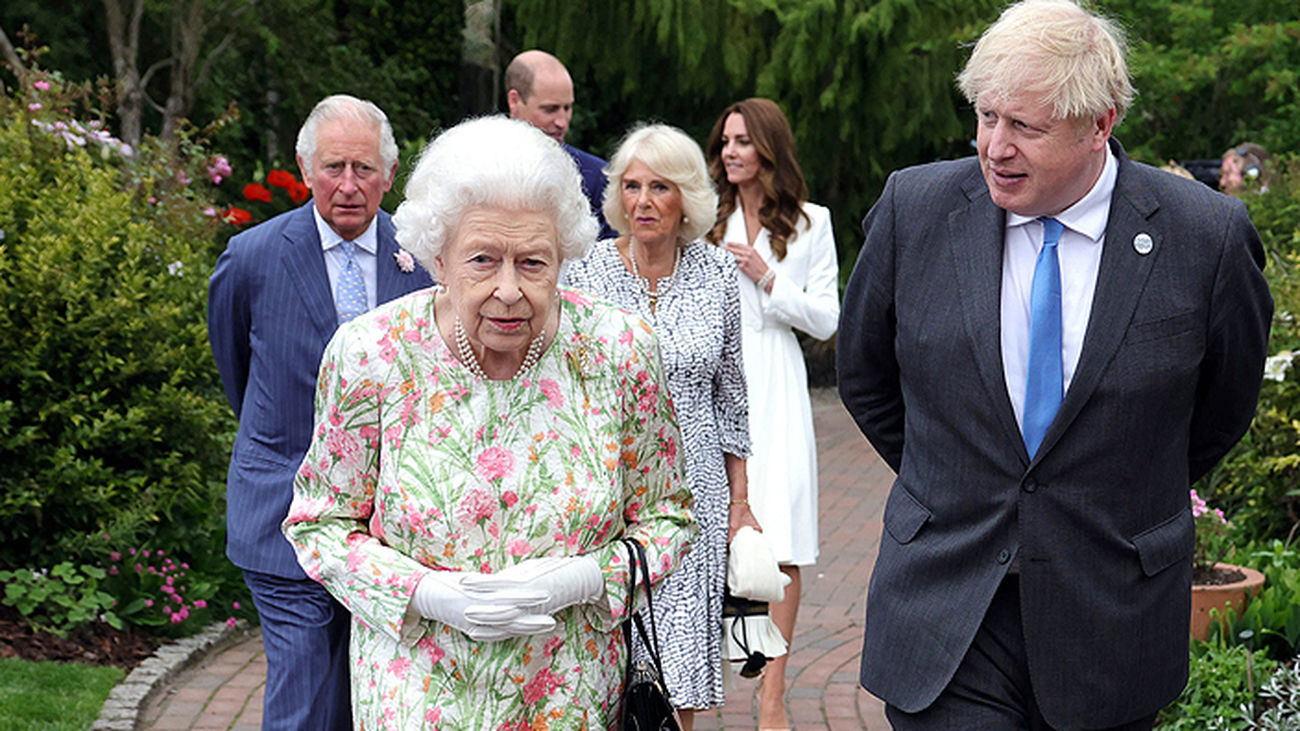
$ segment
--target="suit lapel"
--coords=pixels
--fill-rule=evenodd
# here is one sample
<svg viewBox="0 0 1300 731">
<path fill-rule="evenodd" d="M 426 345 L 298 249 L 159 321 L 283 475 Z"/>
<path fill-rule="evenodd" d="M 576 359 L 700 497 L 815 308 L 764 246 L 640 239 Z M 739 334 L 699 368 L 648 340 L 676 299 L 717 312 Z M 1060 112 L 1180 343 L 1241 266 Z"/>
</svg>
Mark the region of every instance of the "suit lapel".
<svg viewBox="0 0 1300 731">
<path fill-rule="evenodd" d="M 1005 211 L 993 204 L 988 194 L 986 184 L 977 170 L 961 184 L 970 204 L 954 211 L 948 217 L 947 244 L 956 267 L 955 275 L 963 306 L 964 326 L 975 353 L 975 364 L 993 403 L 998 420 L 1005 432 L 1004 437 L 1018 444 L 1027 463 L 1027 458 L 1006 387 L 1001 351 L 1000 299 L 1005 222 Z"/>
<path fill-rule="evenodd" d="M 1046 435 L 1038 453 L 1040 457 L 1050 450 L 1090 398 L 1107 366 L 1122 343 L 1151 270 L 1162 249 L 1163 232 L 1150 221 L 1159 207 L 1158 203 L 1135 179 L 1137 172 L 1119 144 L 1112 140 L 1119 166 L 1109 214 L 1092 307 L 1076 371 L 1056 417 Z M 1154 246 L 1149 255 L 1138 254 L 1133 245 L 1135 237 L 1143 232 L 1152 238 Z"/>
<path fill-rule="evenodd" d="M 377 232 L 377 243 L 376 306 L 388 302 L 406 293 L 409 288 L 404 286 L 408 283 L 409 274 L 401 272 L 396 263 L 395 257 L 399 248 L 395 240 L 395 230 L 390 216 L 380 210 L 376 217 Z"/>
<path fill-rule="evenodd" d="M 287 272 L 289 280 L 296 289 L 313 324 L 325 340 L 329 340 L 337 326 L 337 315 L 330 287 L 319 236 L 311 208 L 314 204 L 310 201 L 292 214 L 291 220 L 282 231 L 285 243 L 281 260 Z"/>
</svg>

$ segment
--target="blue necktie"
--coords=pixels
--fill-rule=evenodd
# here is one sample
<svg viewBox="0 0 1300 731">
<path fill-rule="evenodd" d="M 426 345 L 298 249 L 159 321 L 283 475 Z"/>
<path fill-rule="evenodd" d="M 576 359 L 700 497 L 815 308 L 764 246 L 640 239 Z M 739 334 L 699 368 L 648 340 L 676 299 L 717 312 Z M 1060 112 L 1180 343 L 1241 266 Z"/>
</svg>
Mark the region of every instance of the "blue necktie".
<svg viewBox="0 0 1300 731">
<path fill-rule="evenodd" d="M 1061 280 L 1057 246 L 1064 227 L 1057 219 L 1045 217 L 1039 219 L 1042 223 L 1044 232 L 1043 244 L 1038 256 L 1033 277 L 1030 300 L 1029 353 L 1022 429 L 1024 442 L 1032 460 L 1061 404 L 1063 393 Z"/>
<path fill-rule="evenodd" d="M 365 284 L 361 269 L 356 259 L 357 246 L 354 242 L 345 240 L 340 243 L 346 256 L 346 266 L 339 274 L 335 288 L 335 301 L 339 324 L 345 323 L 364 313 L 367 309 L 367 297 Z"/>
</svg>

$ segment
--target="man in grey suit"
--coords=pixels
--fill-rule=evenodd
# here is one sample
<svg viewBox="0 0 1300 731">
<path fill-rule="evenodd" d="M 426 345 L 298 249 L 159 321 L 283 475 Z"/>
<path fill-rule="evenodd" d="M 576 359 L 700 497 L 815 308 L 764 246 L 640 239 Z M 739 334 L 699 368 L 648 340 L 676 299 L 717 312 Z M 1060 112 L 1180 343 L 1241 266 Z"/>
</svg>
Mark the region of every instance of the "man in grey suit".
<svg viewBox="0 0 1300 731">
<path fill-rule="evenodd" d="M 865 241 L 844 297 L 837 352 L 840 396 L 860 428 L 897 476 L 889 496 L 866 608 L 861 684 L 884 701 L 895 729 L 1146 728 L 1186 683 L 1194 526 L 1187 491 L 1242 435 L 1254 414 L 1273 305 L 1261 272 L 1263 248 L 1242 204 L 1204 186 L 1131 161 L 1111 135 L 1133 95 L 1117 26 L 1067 0 L 1027 0 L 1010 7 L 981 38 L 958 82 L 977 112 L 977 157 L 896 171 L 864 222 Z"/>
<path fill-rule="evenodd" d="M 314 198 L 306 204 L 231 238 L 210 279 L 209 338 L 226 394 L 240 422 L 227 479 L 227 555 L 243 571 L 259 615 L 268 664 L 263 717 L 263 729 L 350 729 L 348 653 L 349 613 L 322 586 L 307 578 L 280 529 L 292 496 L 292 481 L 310 441 L 316 376 L 323 351 L 338 325 L 372 307 L 433 283 L 428 274 L 397 246 L 390 215 L 378 208 L 383 194 L 391 188 L 397 165 L 397 149 L 386 115 L 372 103 L 341 94 L 322 99 L 303 124 L 296 145 L 298 166 Z"/>
</svg>

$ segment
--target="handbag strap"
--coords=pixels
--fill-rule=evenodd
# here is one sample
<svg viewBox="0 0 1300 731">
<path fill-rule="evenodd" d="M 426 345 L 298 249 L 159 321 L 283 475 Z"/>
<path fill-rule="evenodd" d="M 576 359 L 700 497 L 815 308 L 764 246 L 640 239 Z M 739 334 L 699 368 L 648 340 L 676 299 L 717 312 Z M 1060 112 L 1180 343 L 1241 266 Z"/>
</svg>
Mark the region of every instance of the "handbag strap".
<svg viewBox="0 0 1300 731">
<path fill-rule="evenodd" d="M 647 651 L 654 664 L 660 678 L 664 677 L 662 665 L 658 650 L 657 633 L 654 618 L 653 601 L 648 564 L 643 546 L 636 539 L 625 538 L 621 540 L 627 545 L 629 557 L 629 619 L 625 621 L 623 626 L 627 653 L 626 671 L 630 677 L 632 662 L 632 650 L 631 627 L 635 626 Z M 635 604 L 635 590 L 638 566 L 640 566 L 642 581 L 647 599 L 647 611 L 649 615 L 650 629 L 648 633 L 639 612 L 632 611 Z"/>
</svg>

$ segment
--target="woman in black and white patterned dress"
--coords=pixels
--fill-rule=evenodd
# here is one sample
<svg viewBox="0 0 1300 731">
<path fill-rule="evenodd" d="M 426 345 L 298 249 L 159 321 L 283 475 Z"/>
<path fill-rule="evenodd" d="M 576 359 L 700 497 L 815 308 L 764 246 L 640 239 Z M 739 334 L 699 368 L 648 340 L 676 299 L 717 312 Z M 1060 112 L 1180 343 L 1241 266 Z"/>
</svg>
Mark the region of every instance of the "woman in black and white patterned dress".
<svg viewBox="0 0 1300 731">
<path fill-rule="evenodd" d="M 670 700 L 681 711 L 684 729 L 693 727 L 693 711 L 721 706 L 725 700 L 720 652 L 722 601 L 725 587 L 727 546 L 731 535 L 743 525 L 758 526 L 748 506 L 745 460 L 749 452 L 746 387 L 741 359 L 739 289 L 734 258 L 725 251 L 698 239 L 712 225 L 718 203 L 701 149 L 681 131 L 665 125 L 647 125 L 629 132 L 609 164 L 603 214 L 621 236 L 596 243 L 585 258 L 570 263 L 566 277 L 569 284 L 613 301 L 650 321 L 659 337 L 667 379 L 683 437 L 687 480 L 694 494 L 699 536 L 679 571 L 669 577 L 655 596 L 655 618 Z"/>
</svg>

